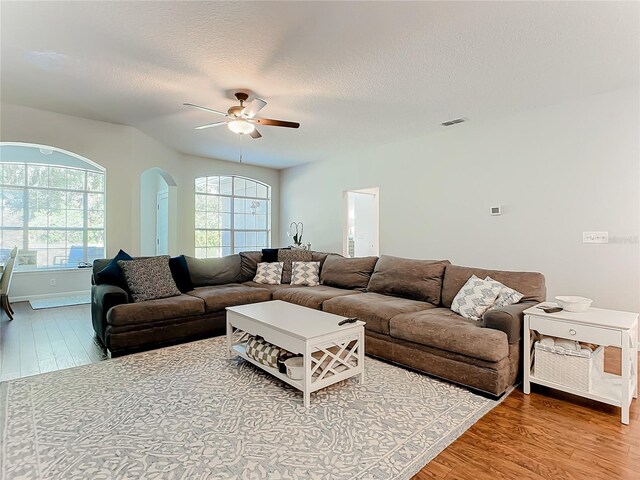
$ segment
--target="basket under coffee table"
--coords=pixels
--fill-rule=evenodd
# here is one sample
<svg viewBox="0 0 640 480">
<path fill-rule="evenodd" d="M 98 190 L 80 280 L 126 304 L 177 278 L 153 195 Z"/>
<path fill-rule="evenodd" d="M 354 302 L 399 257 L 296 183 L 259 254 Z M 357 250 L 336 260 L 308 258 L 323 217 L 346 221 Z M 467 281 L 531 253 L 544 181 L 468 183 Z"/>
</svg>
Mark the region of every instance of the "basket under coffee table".
<svg viewBox="0 0 640 480">
<path fill-rule="evenodd" d="M 281 301 L 272 301 L 227 308 L 227 346 L 229 358 L 239 356 L 297 389 L 303 391 L 304 407 L 310 407 L 310 393 L 359 374 L 359 383 L 364 383 L 364 321 L 359 321 L 339 326 L 344 317 Z M 293 353 L 303 355 L 304 371 L 302 380 L 294 380 L 275 368 L 262 364 L 247 356 L 245 348 L 247 339 L 250 335 L 263 337 L 266 341 Z"/>
</svg>

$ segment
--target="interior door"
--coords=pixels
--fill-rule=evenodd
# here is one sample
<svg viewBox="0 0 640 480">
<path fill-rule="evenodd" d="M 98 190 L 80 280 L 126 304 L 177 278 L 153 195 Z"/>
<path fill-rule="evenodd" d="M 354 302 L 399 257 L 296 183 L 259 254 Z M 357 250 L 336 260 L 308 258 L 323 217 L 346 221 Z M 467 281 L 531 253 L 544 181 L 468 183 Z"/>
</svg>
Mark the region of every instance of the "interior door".
<svg viewBox="0 0 640 480">
<path fill-rule="evenodd" d="M 168 255 L 168 192 L 159 192 L 157 195 L 157 212 L 156 225 L 157 229 L 156 240 L 156 255 Z"/>
</svg>

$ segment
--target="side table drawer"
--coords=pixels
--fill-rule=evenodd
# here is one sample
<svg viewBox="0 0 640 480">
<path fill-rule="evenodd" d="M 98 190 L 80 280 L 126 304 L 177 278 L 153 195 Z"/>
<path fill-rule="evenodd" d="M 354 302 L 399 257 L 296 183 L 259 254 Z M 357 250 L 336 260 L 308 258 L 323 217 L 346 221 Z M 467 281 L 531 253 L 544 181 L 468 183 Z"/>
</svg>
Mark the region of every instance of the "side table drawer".
<svg viewBox="0 0 640 480">
<path fill-rule="evenodd" d="M 555 319 L 551 320 L 546 318 L 530 316 L 530 329 L 535 330 L 542 334 L 562 338 L 600 345 L 615 346 L 621 346 L 621 333 L 620 331 L 566 322 Z"/>
</svg>

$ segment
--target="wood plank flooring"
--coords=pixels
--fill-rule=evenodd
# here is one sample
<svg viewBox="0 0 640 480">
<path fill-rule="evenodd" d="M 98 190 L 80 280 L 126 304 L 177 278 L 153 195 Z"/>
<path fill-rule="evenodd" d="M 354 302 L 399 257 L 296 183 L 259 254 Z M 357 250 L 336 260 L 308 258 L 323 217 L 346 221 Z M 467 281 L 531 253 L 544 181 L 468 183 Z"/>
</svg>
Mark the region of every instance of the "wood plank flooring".
<svg viewBox="0 0 640 480">
<path fill-rule="evenodd" d="M 12 303 L 15 313 L 13 322 L 3 313 L 0 322 L 0 381 L 3 381 L 96 362 L 107 358 L 106 351 L 95 337 L 90 318 L 90 305 L 83 305 L 37 310 L 32 310 L 28 302 Z"/>
<path fill-rule="evenodd" d="M 413 480 L 440 479 L 452 480 L 517 479 L 627 479 L 640 480 L 640 402 L 634 401 L 631 411 L 631 424 L 627 426 L 620 424 L 620 409 L 534 385 L 532 395 L 525 395 L 518 388 L 498 406 L 480 420 L 417 474 Z M 10 322 L 4 313 L 0 319 L 0 381 L 96 362 L 106 358 L 106 352 L 96 339 L 91 325 L 89 305 L 33 310 L 27 302 L 13 304 L 16 319 Z M 619 373 L 620 357 L 618 349 L 607 349 L 605 362 L 607 371 Z"/>
</svg>

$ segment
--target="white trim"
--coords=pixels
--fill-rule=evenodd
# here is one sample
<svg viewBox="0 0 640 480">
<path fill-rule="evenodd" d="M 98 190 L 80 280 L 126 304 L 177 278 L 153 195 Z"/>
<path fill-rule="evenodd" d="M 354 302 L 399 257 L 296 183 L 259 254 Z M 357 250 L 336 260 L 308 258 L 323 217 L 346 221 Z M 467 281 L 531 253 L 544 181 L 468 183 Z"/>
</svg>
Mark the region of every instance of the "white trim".
<svg viewBox="0 0 640 480">
<path fill-rule="evenodd" d="M 85 268 L 44 268 L 36 270 L 20 270 L 14 269 L 13 274 L 17 276 L 32 275 L 54 274 L 58 274 L 65 273 L 63 274 L 72 273 L 76 273 L 81 271 L 85 271 L 92 272 L 92 267 L 87 267 Z"/>
<path fill-rule="evenodd" d="M 69 296 L 85 295 L 90 293 L 90 290 L 84 290 L 82 291 L 60 292 L 47 294 L 31 295 L 16 297 L 10 296 L 10 300 L 12 303 L 28 301 L 35 300 L 39 300 L 53 298 L 57 298 Z"/>
<path fill-rule="evenodd" d="M 22 142 L 0 142 L 0 146 L 18 146 L 38 148 L 56 151 L 57 152 L 71 156 L 89 164 L 94 167 L 98 169 L 103 173 L 106 173 L 106 168 L 95 162 L 81 155 L 57 147 L 46 145 L 30 143 Z M 106 190 L 106 178 L 105 180 L 105 192 Z"/>
</svg>

